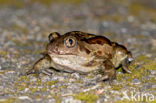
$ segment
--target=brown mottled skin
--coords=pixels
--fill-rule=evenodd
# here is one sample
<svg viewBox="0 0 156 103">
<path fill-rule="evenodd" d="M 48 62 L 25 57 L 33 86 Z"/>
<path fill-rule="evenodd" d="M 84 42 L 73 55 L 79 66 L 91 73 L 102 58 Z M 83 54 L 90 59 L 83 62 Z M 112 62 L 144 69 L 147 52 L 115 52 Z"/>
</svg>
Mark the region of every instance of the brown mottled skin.
<svg viewBox="0 0 156 103">
<path fill-rule="evenodd" d="M 129 69 L 128 70 L 128 65 L 132 60 L 132 56 L 130 52 L 124 46 L 114 42 L 111 42 L 110 40 L 103 36 L 99 36 L 79 31 L 73 31 L 71 32 L 66 33 L 63 35 L 58 34 L 60 33 L 55 32 L 50 34 L 49 37 L 49 42 L 47 45 L 46 52 L 43 57 L 43 58 L 39 59 L 34 65 L 32 69 L 31 69 L 25 74 L 27 75 L 35 72 L 38 77 L 40 72 L 44 73 L 49 74 L 48 70 L 50 70 L 48 68 L 52 67 L 58 70 L 69 72 L 73 72 L 86 73 L 101 69 L 103 72 L 103 76 L 101 80 L 109 79 L 110 85 L 112 81 L 116 76 L 116 72 L 115 68 L 117 68 L 122 65 L 123 70 L 127 72 L 127 73 L 131 73 Z"/>
</svg>

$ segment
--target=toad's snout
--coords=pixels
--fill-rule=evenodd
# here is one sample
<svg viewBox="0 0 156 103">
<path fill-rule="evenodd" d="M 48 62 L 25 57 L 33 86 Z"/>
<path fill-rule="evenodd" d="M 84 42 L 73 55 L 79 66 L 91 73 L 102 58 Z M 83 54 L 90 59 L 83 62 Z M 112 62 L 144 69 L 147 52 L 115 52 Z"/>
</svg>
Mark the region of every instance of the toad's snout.
<svg viewBox="0 0 156 103">
<path fill-rule="evenodd" d="M 59 54 L 58 48 L 55 44 L 55 46 L 50 44 L 47 46 L 47 53 L 49 54 L 56 53 L 54 54 Z"/>
</svg>

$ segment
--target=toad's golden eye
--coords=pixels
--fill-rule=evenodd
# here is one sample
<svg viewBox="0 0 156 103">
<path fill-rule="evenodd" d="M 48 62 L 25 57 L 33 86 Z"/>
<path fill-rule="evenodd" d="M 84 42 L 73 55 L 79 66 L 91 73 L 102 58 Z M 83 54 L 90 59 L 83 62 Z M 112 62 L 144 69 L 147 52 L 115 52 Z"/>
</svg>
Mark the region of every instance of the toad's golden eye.
<svg viewBox="0 0 156 103">
<path fill-rule="evenodd" d="M 64 39 L 64 43 L 66 47 L 71 48 L 75 46 L 76 46 L 77 42 L 75 37 L 68 37 Z"/>
</svg>

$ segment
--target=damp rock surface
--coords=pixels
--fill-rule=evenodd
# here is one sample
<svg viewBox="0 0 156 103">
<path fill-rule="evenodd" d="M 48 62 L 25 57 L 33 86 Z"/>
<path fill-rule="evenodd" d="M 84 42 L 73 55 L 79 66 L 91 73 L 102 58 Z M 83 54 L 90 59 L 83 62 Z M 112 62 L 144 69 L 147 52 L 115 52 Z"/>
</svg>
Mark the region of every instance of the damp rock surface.
<svg viewBox="0 0 156 103">
<path fill-rule="evenodd" d="M 19 103 L 95 103 L 111 102 L 120 103 L 130 103 L 139 101 L 142 102 L 156 102 L 155 98 L 156 88 L 156 22 L 156 0 L 143 0 L 139 1 L 135 0 L 98 0 L 98 2 L 94 0 L 52 0 L 37 0 L 39 1 L 31 0 L 14 0 L 0 0 L 0 102 Z M 100 82 L 95 81 L 101 76 L 91 74 L 83 75 L 76 73 L 67 73 L 55 71 L 51 76 L 49 76 L 42 74 L 40 79 L 35 77 L 35 75 L 21 76 L 23 74 L 32 67 L 35 62 L 42 57 L 41 53 L 45 50 L 46 45 L 48 42 L 48 35 L 52 32 L 58 32 L 62 34 L 70 31 L 82 31 L 105 36 L 113 41 L 123 44 L 131 51 L 135 59 L 129 67 L 132 72 L 132 74 L 123 73 L 122 68 L 117 69 L 117 77 L 112 86 L 109 85 L 108 81 Z M 148 98 L 137 98 L 145 93 Z M 130 98 L 136 94 L 135 98 Z"/>
</svg>

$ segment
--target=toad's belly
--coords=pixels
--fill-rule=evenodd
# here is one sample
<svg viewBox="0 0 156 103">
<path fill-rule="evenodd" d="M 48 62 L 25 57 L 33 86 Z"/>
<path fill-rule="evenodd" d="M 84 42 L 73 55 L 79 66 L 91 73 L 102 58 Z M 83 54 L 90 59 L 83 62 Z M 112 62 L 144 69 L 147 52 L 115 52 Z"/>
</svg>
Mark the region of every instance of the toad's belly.
<svg viewBox="0 0 156 103">
<path fill-rule="evenodd" d="M 95 70 L 100 69 L 100 68 L 99 64 L 91 66 L 84 65 L 86 62 L 86 60 L 82 59 L 79 58 L 79 60 L 77 59 L 72 60 L 68 59 L 60 58 L 52 58 L 53 62 L 53 67 L 56 69 L 61 71 L 72 72 L 87 73 Z"/>
</svg>

